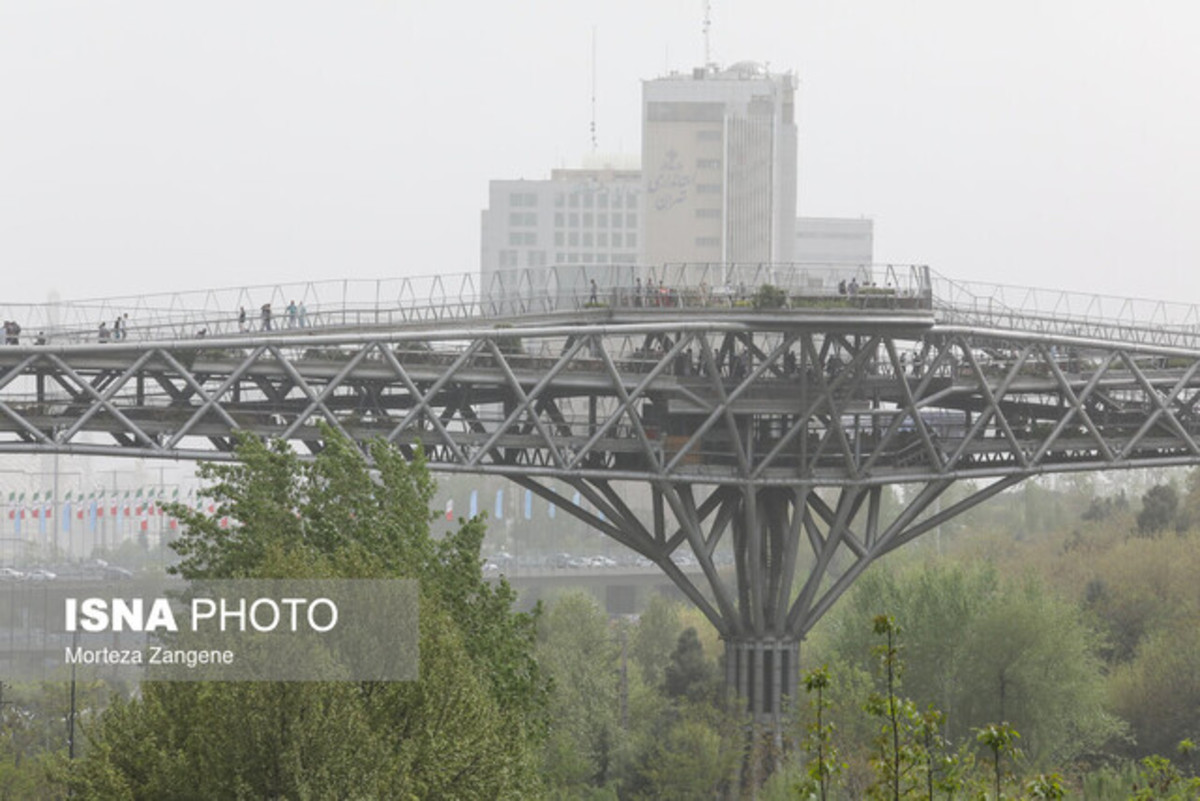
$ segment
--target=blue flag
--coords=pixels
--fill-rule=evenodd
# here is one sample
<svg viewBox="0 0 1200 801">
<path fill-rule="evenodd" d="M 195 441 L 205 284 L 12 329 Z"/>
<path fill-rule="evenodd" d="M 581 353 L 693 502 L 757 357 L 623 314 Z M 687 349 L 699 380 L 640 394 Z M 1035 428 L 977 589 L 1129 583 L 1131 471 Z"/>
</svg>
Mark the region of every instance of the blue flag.
<svg viewBox="0 0 1200 801">
<path fill-rule="evenodd" d="M 503 519 L 503 489 L 497 490 L 495 509 L 495 518 L 499 520 Z"/>
<path fill-rule="evenodd" d="M 472 490 L 470 494 L 469 505 L 469 516 L 473 518 L 478 514 L 478 490 Z"/>
</svg>

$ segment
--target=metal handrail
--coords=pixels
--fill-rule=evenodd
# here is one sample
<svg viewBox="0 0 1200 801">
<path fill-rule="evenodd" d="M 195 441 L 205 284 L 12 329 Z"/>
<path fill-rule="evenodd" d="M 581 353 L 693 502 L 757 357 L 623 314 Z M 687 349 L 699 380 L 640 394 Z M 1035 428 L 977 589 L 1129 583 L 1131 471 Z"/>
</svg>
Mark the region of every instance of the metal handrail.
<svg viewBox="0 0 1200 801">
<path fill-rule="evenodd" d="M 0 304 L 4 320 L 19 320 L 25 342 L 40 335 L 55 344 L 97 340 L 101 321 L 111 337 L 113 322 L 120 316 L 125 340 L 159 340 L 265 332 L 262 305 L 271 305 L 271 330 L 295 333 L 308 328 L 334 329 L 492 319 L 581 311 L 591 308 L 633 308 L 679 306 L 751 306 L 754 293 L 765 283 L 780 288 L 788 298 L 809 305 L 829 300 L 850 306 L 852 287 L 839 291 L 839 282 L 861 288 L 854 301 L 864 305 L 871 296 L 901 298 L 928 309 L 928 268 L 892 265 L 867 265 L 849 268 L 823 264 L 724 264 L 688 263 L 650 266 L 624 265 L 562 266 L 386 279 L 347 279 L 262 285 L 33 304 Z M 240 310 L 245 309 L 246 328 L 239 323 Z M 294 302 L 296 314 L 287 313 Z"/>
<path fill-rule="evenodd" d="M 671 263 L 659 265 L 573 265 L 381 279 L 342 279 L 247 286 L 33 304 L 2 304 L 0 314 L 21 324 L 23 342 L 40 336 L 54 344 L 97 341 L 101 320 L 109 327 L 120 315 L 124 339 L 153 341 L 264 332 L 262 305 L 271 304 L 272 330 L 287 333 L 454 323 L 579 312 L 597 308 L 629 310 L 650 307 L 733 307 L 754 305 L 754 294 L 765 284 L 782 290 L 785 306 L 870 306 L 872 301 L 902 301 L 910 307 L 932 309 L 940 323 L 1185 347 L 1200 346 L 1200 305 L 955 280 L 921 266 L 885 265 Z M 246 309 L 245 329 L 238 323 L 239 310 Z M 293 302 L 297 309 L 293 316 L 286 311 Z"/>
</svg>

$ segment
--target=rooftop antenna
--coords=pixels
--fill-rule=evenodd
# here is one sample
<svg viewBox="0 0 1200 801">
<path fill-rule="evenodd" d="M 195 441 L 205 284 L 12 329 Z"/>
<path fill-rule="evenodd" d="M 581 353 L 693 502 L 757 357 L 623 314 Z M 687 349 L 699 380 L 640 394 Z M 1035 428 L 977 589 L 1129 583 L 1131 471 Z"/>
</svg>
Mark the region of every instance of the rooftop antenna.
<svg viewBox="0 0 1200 801">
<path fill-rule="evenodd" d="M 704 48 L 704 64 L 707 68 L 712 65 L 711 47 L 710 38 L 710 31 L 712 22 L 711 17 L 711 0 L 703 0 L 703 9 L 704 15 L 702 25 L 702 29 Z"/>
<path fill-rule="evenodd" d="M 595 154 L 598 146 L 597 137 L 596 108 L 596 26 L 592 25 L 592 31 L 591 64 L 591 95 L 590 99 L 591 107 L 590 133 L 592 153 Z"/>
</svg>

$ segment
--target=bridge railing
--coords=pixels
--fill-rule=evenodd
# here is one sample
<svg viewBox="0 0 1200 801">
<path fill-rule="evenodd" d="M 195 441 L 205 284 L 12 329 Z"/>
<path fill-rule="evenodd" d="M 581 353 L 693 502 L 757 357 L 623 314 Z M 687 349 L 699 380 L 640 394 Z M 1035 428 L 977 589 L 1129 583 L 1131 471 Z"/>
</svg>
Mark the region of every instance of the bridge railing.
<svg viewBox="0 0 1200 801">
<path fill-rule="evenodd" d="M 574 265 L 384 279 L 348 279 L 273 284 L 35 304 L 0 305 L 5 320 L 19 321 L 22 342 L 42 338 L 55 343 L 95 341 L 99 338 L 157 340 L 314 328 L 353 328 L 505 318 L 609 308 L 754 306 L 755 293 L 766 284 L 781 290 L 785 305 L 885 306 L 894 301 L 909 307 L 929 308 L 929 268 L 893 265 L 844 266 L 823 264 L 722 264 L 688 263 L 656 265 Z"/>
<path fill-rule="evenodd" d="M 1200 306 L 1193 304 L 977 282 L 958 281 L 934 272 L 931 276 L 933 303 L 939 321 L 1042 333 L 1185 347 L 1200 347 Z"/>
</svg>

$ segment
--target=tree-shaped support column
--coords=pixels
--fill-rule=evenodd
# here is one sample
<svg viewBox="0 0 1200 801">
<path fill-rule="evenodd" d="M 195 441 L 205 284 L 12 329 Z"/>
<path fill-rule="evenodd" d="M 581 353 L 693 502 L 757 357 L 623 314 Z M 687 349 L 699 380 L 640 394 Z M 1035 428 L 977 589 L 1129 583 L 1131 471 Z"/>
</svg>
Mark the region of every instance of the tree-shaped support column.
<svg viewBox="0 0 1200 801">
<path fill-rule="evenodd" d="M 790 697 L 796 696 L 800 662 L 800 643 L 815 624 L 873 561 L 1022 480 L 1012 475 L 975 488 L 950 505 L 938 504 L 953 479 L 906 486 L 904 498 L 883 508 L 885 484 L 851 484 L 839 487 L 779 486 L 751 488 L 725 485 L 703 488 L 691 484 L 663 482 L 653 486 L 651 520 L 633 510 L 622 493 L 607 482 L 576 480 L 569 483 L 587 503 L 575 504 L 569 495 L 530 479 L 517 482 L 655 562 L 712 623 L 725 643 L 724 678 L 728 687 L 742 697 L 757 720 L 778 732 Z M 733 570 L 718 564 L 717 551 L 728 536 L 734 559 Z M 699 564 L 703 582 L 677 564 L 686 552 Z"/>
</svg>

